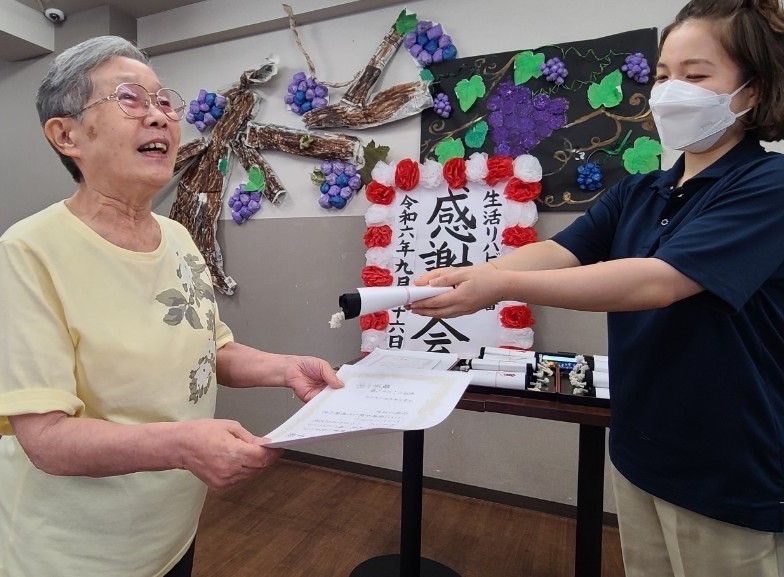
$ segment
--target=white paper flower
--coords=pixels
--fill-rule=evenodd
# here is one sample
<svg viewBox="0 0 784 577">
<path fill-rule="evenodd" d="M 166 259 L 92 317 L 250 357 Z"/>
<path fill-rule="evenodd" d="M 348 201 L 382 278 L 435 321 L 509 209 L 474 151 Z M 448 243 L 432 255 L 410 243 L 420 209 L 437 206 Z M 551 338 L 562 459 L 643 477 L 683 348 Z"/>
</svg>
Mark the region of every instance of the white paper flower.
<svg viewBox="0 0 784 577">
<path fill-rule="evenodd" d="M 396 165 L 390 165 L 380 160 L 374 167 L 371 172 L 372 179 L 386 186 L 394 186 L 395 182 L 395 171 Z"/>
<path fill-rule="evenodd" d="M 488 173 L 487 161 L 488 155 L 485 153 L 475 152 L 471 154 L 466 162 L 466 177 L 469 182 L 480 182 L 484 180 Z"/>
<path fill-rule="evenodd" d="M 512 226 L 516 225 L 524 227 L 530 227 L 534 226 L 538 219 L 538 211 L 534 201 L 520 202 L 511 201 L 507 200 L 504 214 L 504 218 L 508 225 Z"/>
<path fill-rule="evenodd" d="M 534 338 L 534 332 L 532 328 L 528 327 L 520 329 L 511 329 L 501 327 L 499 334 L 499 342 L 505 346 L 512 346 L 520 348 L 529 349 L 533 348 Z"/>
<path fill-rule="evenodd" d="M 366 212 L 365 217 L 366 224 L 369 226 L 378 226 L 384 224 L 392 225 L 394 221 L 395 208 L 391 205 L 385 205 L 373 203 L 369 207 Z"/>
<path fill-rule="evenodd" d="M 372 247 L 367 250 L 365 254 L 366 260 L 366 264 L 369 266 L 376 266 L 390 270 L 392 270 L 394 262 L 394 254 L 391 247 Z"/>
<path fill-rule="evenodd" d="M 524 182 L 538 182 L 542 180 L 542 168 L 538 159 L 532 155 L 526 154 L 517 157 L 513 162 L 513 170 L 514 176 Z"/>
<path fill-rule="evenodd" d="M 420 183 L 424 188 L 433 189 L 438 187 L 444 182 L 443 173 L 443 165 L 432 159 L 427 159 L 424 164 L 420 166 Z"/>
<path fill-rule="evenodd" d="M 369 329 L 362 332 L 361 339 L 361 345 L 360 350 L 363 352 L 370 352 L 377 348 L 385 348 L 387 336 L 385 331 Z"/>
</svg>

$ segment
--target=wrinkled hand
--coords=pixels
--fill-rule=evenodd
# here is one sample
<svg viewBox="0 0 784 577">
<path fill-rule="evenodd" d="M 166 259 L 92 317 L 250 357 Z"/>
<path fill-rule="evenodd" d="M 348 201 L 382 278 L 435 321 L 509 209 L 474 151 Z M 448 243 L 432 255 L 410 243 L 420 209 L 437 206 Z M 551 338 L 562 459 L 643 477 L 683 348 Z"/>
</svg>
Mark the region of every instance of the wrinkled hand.
<svg viewBox="0 0 784 577">
<path fill-rule="evenodd" d="M 437 318 L 450 318 L 470 314 L 493 305 L 503 299 L 503 291 L 502 278 L 504 273 L 489 263 L 469 267 L 447 268 L 431 270 L 417 279 L 414 284 L 440 287 L 455 286 L 455 290 L 440 295 L 415 302 L 407 307 L 415 314 Z"/>
<path fill-rule="evenodd" d="M 285 368 L 285 378 L 286 386 L 290 387 L 298 398 L 304 402 L 308 402 L 323 389 L 327 386 L 334 388 L 342 388 L 344 385 L 336 375 L 334 370 L 325 360 L 314 357 L 291 357 L 291 364 Z"/>
<path fill-rule="evenodd" d="M 283 453 L 282 449 L 269 449 L 262 446 L 266 439 L 256 437 L 235 421 L 214 419 L 181 422 L 184 448 L 181 468 L 188 470 L 212 489 L 224 488 L 256 475 L 279 458 Z"/>
</svg>

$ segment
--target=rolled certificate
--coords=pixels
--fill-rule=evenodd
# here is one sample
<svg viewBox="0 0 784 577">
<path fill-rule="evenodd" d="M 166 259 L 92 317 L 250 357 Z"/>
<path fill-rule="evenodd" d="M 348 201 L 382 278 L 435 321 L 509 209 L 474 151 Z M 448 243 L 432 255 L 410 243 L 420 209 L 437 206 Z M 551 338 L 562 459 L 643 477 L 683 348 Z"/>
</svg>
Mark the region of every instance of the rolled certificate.
<svg viewBox="0 0 784 577">
<path fill-rule="evenodd" d="M 534 351 L 530 351 L 515 349 L 509 349 L 497 347 L 480 347 L 480 352 L 479 357 L 485 359 L 501 359 L 518 361 L 522 359 L 529 361 L 533 363 L 536 359 L 536 354 Z"/>
<path fill-rule="evenodd" d="M 586 382 L 596 388 L 602 388 L 609 389 L 609 373 L 597 371 L 591 371 L 586 373 L 587 377 Z"/>
<path fill-rule="evenodd" d="M 468 365 L 470 369 L 496 371 L 525 372 L 529 367 L 533 367 L 533 362 L 527 362 L 526 359 L 503 360 L 499 359 L 481 359 L 473 358 L 468 360 Z"/>
<path fill-rule="evenodd" d="M 598 355 L 590 355 L 585 357 L 585 359 L 591 370 L 602 372 L 608 372 L 608 356 Z"/>
<path fill-rule="evenodd" d="M 455 287 L 405 286 L 396 286 L 394 287 L 366 287 L 358 288 L 356 293 L 345 293 L 339 297 L 339 305 L 342 310 L 334 315 L 330 321 L 330 327 L 335 328 L 341 326 L 342 321 L 360 316 L 398 307 L 420 300 L 439 295 L 452 290 Z"/>
<path fill-rule="evenodd" d="M 511 389 L 525 390 L 527 382 L 526 372 L 513 372 L 482 370 L 467 370 L 470 376 L 470 380 L 469 384 L 474 385 Z"/>
</svg>

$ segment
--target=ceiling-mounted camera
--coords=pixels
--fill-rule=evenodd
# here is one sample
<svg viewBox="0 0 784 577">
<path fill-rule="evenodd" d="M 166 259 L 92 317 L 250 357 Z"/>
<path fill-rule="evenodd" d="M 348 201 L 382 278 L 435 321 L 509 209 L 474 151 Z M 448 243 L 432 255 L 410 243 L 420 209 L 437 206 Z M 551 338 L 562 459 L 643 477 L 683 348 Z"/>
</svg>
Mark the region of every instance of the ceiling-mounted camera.
<svg viewBox="0 0 784 577">
<path fill-rule="evenodd" d="M 45 10 L 44 14 L 48 20 L 54 23 L 59 23 L 63 22 L 66 18 L 65 14 L 62 10 L 54 8 L 49 8 Z"/>
</svg>

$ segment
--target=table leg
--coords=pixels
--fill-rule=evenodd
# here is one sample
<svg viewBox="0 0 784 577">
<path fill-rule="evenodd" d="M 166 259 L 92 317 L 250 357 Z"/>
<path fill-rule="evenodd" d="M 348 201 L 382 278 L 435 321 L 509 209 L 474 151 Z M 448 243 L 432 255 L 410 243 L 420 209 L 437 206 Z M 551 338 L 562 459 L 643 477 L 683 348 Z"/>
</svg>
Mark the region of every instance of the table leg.
<svg viewBox="0 0 784 577">
<path fill-rule="evenodd" d="M 350 577 L 461 577 L 449 568 L 432 560 L 421 557 L 421 527 L 424 447 L 424 430 L 404 431 L 402 479 L 401 520 L 401 537 L 400 554 L 388 555 L 372 558 L 360 564 L 351 572 Z"/>
<path fill-rule="evenodd" d="M 575 577 L 601 577 L 604 472 L 605 456 L 605 428 L 581 424 L 579 430 L 578 480 L 575 561 Z"/>
</svg>

